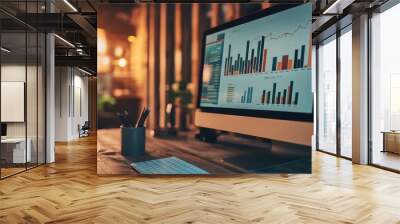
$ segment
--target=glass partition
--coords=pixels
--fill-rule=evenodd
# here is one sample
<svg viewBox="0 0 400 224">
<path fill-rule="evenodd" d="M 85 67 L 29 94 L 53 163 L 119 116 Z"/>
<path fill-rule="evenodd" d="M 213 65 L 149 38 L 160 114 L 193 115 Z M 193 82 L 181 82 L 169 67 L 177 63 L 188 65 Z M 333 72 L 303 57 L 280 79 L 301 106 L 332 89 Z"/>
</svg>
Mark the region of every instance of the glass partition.
<svg viewBox="0 0 400 224">
<path fill-rule="evenodd" d="M 46 61 L 45 63 L 46 58 L 45 45 L 46 43 L 45 34 L 41 33 L 38 33 L 38 56 L 37 73 L 38 71 L 37 78 L 37 136 L 37 161 L 39 165 L 45 163 L 46 159 L 46 153 L 45 148 L 46 150 L 45 137 L 45 123 L 46 125 L 45 116 L 45 104 L 46 95 L 45 87 L 46 89 L 45 80 L 46 82 L 45 75 L 45 69 Z"/>
<path fill-rule="evenodd" d="M 28 161 L 27 166 L 28 168 L 36 166 L 38 162 L 38 141 L 37 137 L 38 131 L 38 85 L 38 47 L 37 49 L 38 41 L 38 37 L 37 33 L 29 30 L 27 33 L 27 49 L 28 54 L 27 69 L 26 94 L 26 102 L 27 124 L 27 150 L 30 151 L 30 161 Z"/>
<path fill-rule="evenodd" d="M 399 98 L 400 94 L 400 68 L 398 64 L 398 55 L 400 51 L 400 33 L 397 28 L 400 20 L 400 3 L 381 13 L 374 15 L 371 20 L 372 37 L 371 38 L 372 42 L 371 57 L 372 61 L 371 65 L 372 69 L 371 76 L 370 120 L 371 147 L 371 160 L 372 164 L 395 170 L 400 171 L 400 102 Z"/>
<path fill-rule="evenodd" d="M 0 105 L 2 129 L 1 152 L 2 168 L 1 173 L 2 177 L 6 177 L 22 171 L 26 170 L 27 163 L 31 162 L 31 155 L 30 141 L 27 141 L 26 109 L 27 69 L 27 36 L 25 31 L 17 31 L 7 32 L 2 31 L 1 38 L 2 55 L 1 60 L 1 107 Z"/>
<path fill-rule="evenodd" d="M 336 105 L 336 79 L 337 75 L 336 66 L 336 37 L 335 35 L 320 44 L 318 48 L 318 119 L 318 149 L 327 152 L 336 154 L 337 145 L 336 144 Z"/>
<path fill-rule="evenodd" d="M 340 37 L 340 155 L 349 158 L 353 157 L 352 156 L 352 29 L 351 25 L 343 30 Z"/>
<path fill-rule="evenodd" d="M 16 19 L 13 13 L 7 14 L 0 12 L 0 44 L 1 50 L 0 65 L 1 69 L 0 78 L 1 102 L 0 109 L 1 133 L 0 156 L 0 178 L 4 178 L 37 166 L 45 162 L 45 71 L 44 67 L 45 63 L 45 35 L 39 31 L 20 20 Z M 20 16 L 23 16 L 25 12 L 32 13 L 36 13 L 44 9 L 38 5 L 42 1 L 36 1 L 27 3 L 27 1 L 19 1 L 18 4 L 7 2 L 0 2 L 0 7 L 12 10 Z"/>
</svg>

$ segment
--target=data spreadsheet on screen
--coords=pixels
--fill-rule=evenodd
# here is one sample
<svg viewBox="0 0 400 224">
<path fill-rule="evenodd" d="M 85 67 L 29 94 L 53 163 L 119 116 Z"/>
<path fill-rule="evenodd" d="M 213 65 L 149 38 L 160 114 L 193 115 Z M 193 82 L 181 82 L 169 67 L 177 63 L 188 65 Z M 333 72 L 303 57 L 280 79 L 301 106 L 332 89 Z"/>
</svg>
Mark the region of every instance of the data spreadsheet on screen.
<svg viewBox="0 0 400 224">
<path fill-rule="evenodd" d="M 200 107 L 227 108 L 251 110 L 279 111 L 301 113 L 312 113 L 313 96 L 312 91 L 312 74 L 311 70 L 312 56 L 311 30 L 312 16 L 312 4 L 305 4 L 290 9 L 256 19 L 206 35 L 205 40 L 202 76 L 202 86 L 200 100 Z"/>
</svg>

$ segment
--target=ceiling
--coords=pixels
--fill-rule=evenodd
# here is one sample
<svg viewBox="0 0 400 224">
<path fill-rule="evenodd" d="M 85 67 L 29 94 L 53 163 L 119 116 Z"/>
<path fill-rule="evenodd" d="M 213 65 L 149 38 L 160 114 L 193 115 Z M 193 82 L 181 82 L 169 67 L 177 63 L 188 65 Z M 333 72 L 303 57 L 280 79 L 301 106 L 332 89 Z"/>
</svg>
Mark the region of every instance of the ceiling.
<svg viewBox="0 0 400 224">
<path fill-rule="evenodd" d="M 60 38 L 56 38 L 56 63 L 59 65 L 70 65 L 72 61 L 79 66 L 95 72 L 97 67 L 96 58 L 96 43 L 97 11 L 100 5 L 106 3 L 122 3 L 149 2 L 151 1 L 115 0 L 48 0 L 47 6 L 44 0 L 27 1 L 17 0 L 1 0 L 0 5 L 0 19 L 3 32 L 10 32 L 3 38 L 8 38 L 15 41 L 15 45 L 22 44 L 21 35 L 17 33 L 26 28 L 33 30 L 52 32 L 57 33 Z M 347 15 L 353 15 L 378 6 L 388 0 L 311 0 L 313 7 L 313 38 L 321 35 L 338 21 Z M 308 2 L 307 0 L 272 0 L 266 1 L 273 5 L 278 4 L 297 4 Z M 165 0 L 154 0 L 152 2 L 172 2 Z M 188 0 L 179 2 L 197 2 Z M 242 2 L 248 3 L 251 1 L 243 0 Z M 28 47 L 28 52 L 32 51 Z M 220 2 L 229 2 L 224 0 Z M 18 46 L 12 46 L 20 49 Z M 52 13 L 48 13 L 51 9 Z M 253 2 L 260 2 L 259 0 Z"/>
</svg>

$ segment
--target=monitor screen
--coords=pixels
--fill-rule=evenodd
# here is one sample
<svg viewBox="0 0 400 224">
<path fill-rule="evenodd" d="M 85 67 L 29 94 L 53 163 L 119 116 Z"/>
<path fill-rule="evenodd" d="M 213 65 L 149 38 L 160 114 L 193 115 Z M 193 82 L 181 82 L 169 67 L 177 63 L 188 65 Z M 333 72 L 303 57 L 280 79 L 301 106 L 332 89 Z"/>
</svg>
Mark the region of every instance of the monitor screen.
<svg viewBox="0 0 400 224">
<path fill-rule="evenodd" d="M 261 11 L 253 15 L 245 17 L 206 31 L 203 40 L 203 53 L 201 66 L 198 107 L 206 111 L 255 116 L 300 120 L 312 120 L 313 104 L 311 63 L 312 63 L 312 38 L 311 34 L 312 14 L 312 7 L 310 3 L 297 6 L 277 7 Z"/>
</svg>

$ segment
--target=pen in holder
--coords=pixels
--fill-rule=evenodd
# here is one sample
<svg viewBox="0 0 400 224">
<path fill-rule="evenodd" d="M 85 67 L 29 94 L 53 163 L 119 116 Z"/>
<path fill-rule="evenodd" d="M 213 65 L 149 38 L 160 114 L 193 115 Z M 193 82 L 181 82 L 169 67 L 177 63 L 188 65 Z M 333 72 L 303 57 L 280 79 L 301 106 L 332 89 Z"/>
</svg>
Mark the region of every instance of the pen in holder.
<svg viewBox="0 0 400 224">
<path fill-rule="evenodd" d="M 145 131 L 145 127 L 136 127 L 138 128 L 130 127 L 121 127 L 121 154 L 125 156 L 141 156 L 145 154 L 145 138 L 146 136 Z"/>
</svg>

